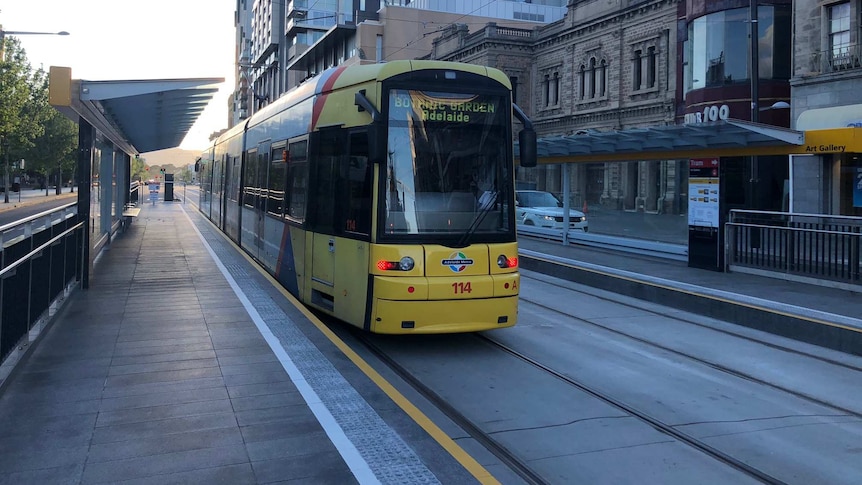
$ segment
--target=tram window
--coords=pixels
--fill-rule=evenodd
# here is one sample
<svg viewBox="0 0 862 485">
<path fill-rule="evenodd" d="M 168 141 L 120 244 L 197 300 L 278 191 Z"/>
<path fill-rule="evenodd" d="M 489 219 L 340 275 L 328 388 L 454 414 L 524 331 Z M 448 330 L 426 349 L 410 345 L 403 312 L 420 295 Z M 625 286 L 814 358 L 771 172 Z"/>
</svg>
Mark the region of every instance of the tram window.
<svg viewBox="0 0 862 485">
<path fill-rule="evenodd" d="M 257 164 L 258 155 L 257 150 L 250 150 L 246 156 L 246 161 L 243 179 L 243 204 L 248 207 L 253 208 L 254 206 L 254 196 L 257 191 L 255 185 L 257 178 Z"/>
<path fill-rule="evenodd" d="M 288 201 L 287 210 L 287 217 L 297 222 L 301 223 L 305 221 L 308 180 L 307 139 L 289 144 L 288 155 L 286 190 L 287 190 L 286 199 Z"/>
<path fill-rule="evenodd" d="M 350 139 L 350 154 L 345 160 L 347 165 L 346 170 L 342 172 L 346 189 L 343 193 L 347 196 L 344 205 L 344 223 L 343 228 L 347 232 L 369 235 L 371 228 L 371 165 L 368 160 L 368 141 L 366 132 L 352 133 Z"/>
<path fill-rule="evenodd" d="M 224 189 L 229 200 L 235 202 L 239 202 L 240 178 L 240 157 L 234 156 L 229 158 L 225 156 L 225 161 L 219 164 L 219 168 L 214 180 L 214 191 L 220 193 L 224 183 Z"/>
<path fill-rule="evenodd" d="M 271 162 L 269 165 L 269 174 L 267 186 L 268 197 L 267 208 L 267 212 L 278 217 L 282 217 L 283 213 L 285 193 L 285 183 L 286 147 L 282 145 L 272 149 L 271 158 Z"/>
<path fill-rule="evenodd" d="M 317 137 L 317 142 L 313 145 L 317 149 L 311 154 L 314 161 L 312 178 L 313 184 L 309 196 L 313 203 L 309 205 L 314 212 L 310 217 L 312 221 L 314 231 L 330 234 L 334 234 L 336 229 L 335 220 L 335 215 L 339 161 L 343 153 L 343 143 L 341 139 L 341 130 L 337 129 L 322 130 Z"/>
<path fill-rule="evenodd" d="M 267 209 L 267 204 L 268 190 L 267 192 L 268 169 L 270 157 L 270 154 L 268 150 L 259 152 L 258 165 L 257 170 L 258 178 L 256 183 L 257 191 L 256 203 L 255 208 L 265 212 Z"/>
</svg>

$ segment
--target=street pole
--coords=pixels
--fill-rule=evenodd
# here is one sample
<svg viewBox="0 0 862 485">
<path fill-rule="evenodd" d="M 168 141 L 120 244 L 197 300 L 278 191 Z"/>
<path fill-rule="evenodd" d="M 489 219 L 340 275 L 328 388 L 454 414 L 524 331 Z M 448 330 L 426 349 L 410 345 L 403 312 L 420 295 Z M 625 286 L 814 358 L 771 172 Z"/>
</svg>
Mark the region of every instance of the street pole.
<svg viewBox="0 0 862 485">
<path fill-rule="evenodd" d="M 8 190 L 9 192 L 8 155 L 8 141 L 4 133 L 2 140 L 2 146 L 4 153 L 5 160 L 4 179 L 4 203 L 9 203 Z M 5 32 L 0 24 L 0 65 L 5 72 L 6 68 L 5 49 Z"/>
<path fill-rule="evenodd" d="M 759 44 L 757 0 L 750 0 L 750 17 L 749 21 L 750 27 L 750 45 L 751 67 L 750 77 L 751 83 L 751 122 L 756 123 L 759 121 Z M 751 209 L 757 209 L 758 205 L 755 201 L 757 194 L 757 186 L 759 182 L 759 176 L 758 157 L 753 155 L 751 159 L 750 191 L 751 197 L 749 203 Z"/>
<path fill-rule="evenodd" d="M 10 189 L 9 178 L 9 143 L 7 137 L 4 136 L 2 140 L 2 148 L 4 152 L 4 203 L 9 203 L 9 198 L 8 194 Z"/>
</svg>

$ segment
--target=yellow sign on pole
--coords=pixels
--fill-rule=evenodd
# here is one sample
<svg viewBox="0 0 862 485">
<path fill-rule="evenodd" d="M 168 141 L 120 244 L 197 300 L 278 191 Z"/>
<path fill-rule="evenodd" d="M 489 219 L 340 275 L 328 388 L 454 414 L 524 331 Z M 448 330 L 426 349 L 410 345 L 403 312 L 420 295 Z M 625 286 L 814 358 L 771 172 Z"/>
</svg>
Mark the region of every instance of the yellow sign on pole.
<svg viewBox="0 0 862 485">
<path fill-rule="evenodd" d="M 67 67 L 51 66 L 49 69 L 49 103 L 53 106 L 71 106 L 71 91 L 72 87 L 71 68 Z"/>
</svg>

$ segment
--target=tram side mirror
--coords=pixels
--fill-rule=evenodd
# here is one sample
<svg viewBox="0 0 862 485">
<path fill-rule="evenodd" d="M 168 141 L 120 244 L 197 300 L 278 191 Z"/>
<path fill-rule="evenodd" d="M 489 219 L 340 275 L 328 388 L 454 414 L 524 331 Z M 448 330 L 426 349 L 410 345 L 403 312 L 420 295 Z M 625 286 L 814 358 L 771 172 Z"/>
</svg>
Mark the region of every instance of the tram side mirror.
<svg viewBox="0 0 862 485">
<path fill-rule="evenodd" d="M 520 166 L 529 168 L 537 166 L 537 142 L 536 133 L 533 129 L 525 128 L 519 132 L 519 162 Z"/>
<path fill-rule="evenodd" d="M 381 143 L 381 137 L 382 127 L 380 122 L 374 122 L 368 126 L 367 137 L 368 135 L 368 152 L 369 160 L 373 163 L 380 163 L 385 161 L 385 143 Z"/>
</svg>

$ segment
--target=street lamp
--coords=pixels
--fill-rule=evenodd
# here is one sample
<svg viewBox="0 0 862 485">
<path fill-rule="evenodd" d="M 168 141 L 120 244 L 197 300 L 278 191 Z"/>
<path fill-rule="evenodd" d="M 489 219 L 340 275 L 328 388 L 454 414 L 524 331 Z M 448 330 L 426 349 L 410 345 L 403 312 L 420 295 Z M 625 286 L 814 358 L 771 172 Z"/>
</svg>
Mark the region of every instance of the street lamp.
<svg viewBox="0 0 862 485">
<path fill-rule="evenodd" d="M 43 32 L 21 31 L 8 31 L 3 29 L 2 25 L 0 25 L 0 65 L 5 69 L 6 60 L 5 55 L 6 48 L 5 39 L 6 35 L 55 35 L 66 36 L 71 34 L 65 31 L 55 32 Z M 10 186 L 9 181 L 9 155 L 8 151 L 9 147 L 8 137 L 4 135 L 2 145 L 5 153 L 4 182 L 4 203 L 8 203 Z"/>
<path fill-rule="evenodd" d="M 0 61 L 5 62 L 5 35 L 12 35 L 16 36 L 23 35 L 55 35 L 66 36 L 70 35 L 68 31 L 52 32 L 43 32 L 21 31 L 8 31 L 3 29 L 1 24 L 0 27 Z"/>
</svg>

